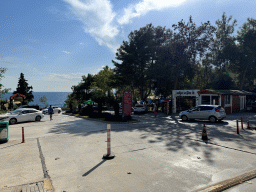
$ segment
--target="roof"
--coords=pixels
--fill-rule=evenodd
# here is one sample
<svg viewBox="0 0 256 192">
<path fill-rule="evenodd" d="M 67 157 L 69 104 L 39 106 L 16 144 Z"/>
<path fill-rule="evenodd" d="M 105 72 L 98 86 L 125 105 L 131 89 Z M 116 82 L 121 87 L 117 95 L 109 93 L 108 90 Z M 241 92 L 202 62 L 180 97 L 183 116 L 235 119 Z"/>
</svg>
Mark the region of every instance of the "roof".
<svg viewBox="0 0 256 192">
<path fill-rule="evenodd" d="M 204 89 L 206 90 L 202 90 L 197 93 L 200 94 L 218 94 L 233 95 L 255 95 L 255 93 L 246 91 L 236 90 L 218 90 L 208 89 Z"/>
<path fill-rule="evenodd" d="M 25 100 L 26 96 L 25 95 L 18 93 L 15 94 L 10 97 L 12 99 L 15 97 L 19 97 L 20 96 L 24 98 Z"/>
</svg>

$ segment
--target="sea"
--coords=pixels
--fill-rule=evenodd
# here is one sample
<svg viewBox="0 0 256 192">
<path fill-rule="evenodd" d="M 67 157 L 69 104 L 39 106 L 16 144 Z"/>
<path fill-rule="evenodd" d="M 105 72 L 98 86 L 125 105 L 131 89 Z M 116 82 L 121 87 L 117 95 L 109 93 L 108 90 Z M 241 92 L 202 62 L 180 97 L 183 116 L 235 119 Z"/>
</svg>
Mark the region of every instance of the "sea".
<svg viewBox="0 0 256 192">
<path fill-rule="evenodd" d="M 33 92 L 34 97 L 34 101 L 30 102 L 29 105 L 39 105 L 40 108 L 44 108 L 45 106 L 45 104 L 40 102 L 40 97 L 43 97 L 45 95 L 47 97 L 47 101 L 48 105 L 56 106 L 61 107 L 65 107 L 64 104 L 65 104 L 64 102 L 67 98 L 68 94 L 70 94 L 73 92 Z M 3 95 L 2 101 L 3 100 L 8 100 L 11 98 L 9 97 L 13 95 L 14 94 L 11 93 Z"/>
</svg>

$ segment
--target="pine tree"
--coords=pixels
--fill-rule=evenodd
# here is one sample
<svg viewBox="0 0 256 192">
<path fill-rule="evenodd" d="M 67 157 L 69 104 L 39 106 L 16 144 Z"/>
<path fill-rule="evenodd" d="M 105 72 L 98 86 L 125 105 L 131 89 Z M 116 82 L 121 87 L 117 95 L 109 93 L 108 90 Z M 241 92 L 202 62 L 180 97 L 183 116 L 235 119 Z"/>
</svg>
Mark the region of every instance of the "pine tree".
<svg viewBox="0 0 256 192">
<path fill-rule="evenodd" d="M 21 72 L 20 77 L 18 83 L 18 85 L 16 89 L 17 90 L 13 92 L 13 94 L 20 93 L 18 94 L 22 94 L 26 96 L 26 99 L 25 99 L 23 104 L 27 104 L 32 101 L 33 101 L 34 97 L 32 93 L 33 87 L 28 85 L 27 81 L 24 77 L 24 74 L 22 73 Z"/>
</svg>

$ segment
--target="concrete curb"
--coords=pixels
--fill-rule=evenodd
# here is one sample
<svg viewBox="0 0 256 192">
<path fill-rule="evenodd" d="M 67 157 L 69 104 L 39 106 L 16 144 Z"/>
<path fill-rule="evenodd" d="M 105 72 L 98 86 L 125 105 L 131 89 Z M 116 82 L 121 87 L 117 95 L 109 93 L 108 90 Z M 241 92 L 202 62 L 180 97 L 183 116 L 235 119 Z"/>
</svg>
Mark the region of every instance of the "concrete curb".
<svg viewBox="0 0 256 192">
<path fill-rule="evenodd" d="M 219 192 L 225 190 L 234 186 L 242 183 L 246 181 L 250 180 L 254 178 L 256 178 L 256 169 L 252 171 L 246 173 L 233 178 L 229 179 L 216 183 L 212 185 L 195 191 L 196 192 Z"/>
</svg>

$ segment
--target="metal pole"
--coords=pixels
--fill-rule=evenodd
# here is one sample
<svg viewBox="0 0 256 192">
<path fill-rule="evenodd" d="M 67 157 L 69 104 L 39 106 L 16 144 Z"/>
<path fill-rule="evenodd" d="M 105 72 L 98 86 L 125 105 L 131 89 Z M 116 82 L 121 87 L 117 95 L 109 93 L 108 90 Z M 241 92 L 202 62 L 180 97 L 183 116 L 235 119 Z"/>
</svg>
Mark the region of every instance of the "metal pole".
<svg viewBox="0 0 256 192">
<path fill-rule="evenodd" d="M 239 128 L 238 119 L 237 122 L 237 134 L 239 134 Z"/>
<path fill-rule="evenodd" d="M 24 127 L 22 127 L 22 143 L 25 143 L 24 132 Z"/>
<path fill-rule="evenodd" d="M 110 138 L 110 133 L 111 129 L 110 126 L 112 125 L 108 124 L 107 125 L 107 154 L 103 155 L 103 159 L 112 159 L 116 156 L 112 153 L 111 155 L 111 151 Z"/>
<path fill-rule="evenodd" d="M 243 126 L 243 118 L 241 116 L 241 127 L 244 131 Z"/>
<path fill-rule="evenodd" d="M 111 153 L 111 149 L 110 136 L 110 130 L 111 132 L 110 124 L 108 124 L 107 127 L 107 155 L 110 155 Z"/>
</svg>

